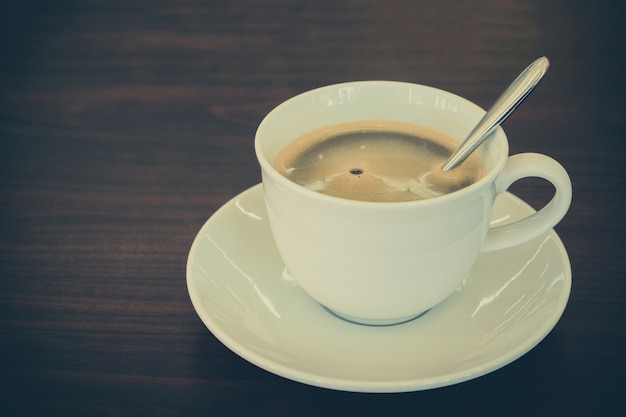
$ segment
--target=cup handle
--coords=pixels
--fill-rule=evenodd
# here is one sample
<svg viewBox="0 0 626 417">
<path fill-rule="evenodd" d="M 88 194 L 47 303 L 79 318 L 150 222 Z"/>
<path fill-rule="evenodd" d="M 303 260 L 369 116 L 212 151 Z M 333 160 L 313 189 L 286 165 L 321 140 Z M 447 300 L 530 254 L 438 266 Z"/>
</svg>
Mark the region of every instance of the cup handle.
<svg viewBox="0 0 626 417">
<path fill-rule="evenodd" d="M 538 177 L 548 180 L 555 188 L 555 193 L 550 202 L 537 212 L 525 218 L 506 225 L 490 228 L 482 250 L 487 251 L 502 249 L 520 244 L 539 236 L 549 230 L 563 218 L 569 208 L 572 197 L 572 188 L 569 176 L 561 164 L 546 155 L 534 153 L 523 153 L 509 157 L 504 169 L 495 183 L 495 191 L 497 196 L 507 190 L 513 182 L 526 177 Z"/>
</svg>

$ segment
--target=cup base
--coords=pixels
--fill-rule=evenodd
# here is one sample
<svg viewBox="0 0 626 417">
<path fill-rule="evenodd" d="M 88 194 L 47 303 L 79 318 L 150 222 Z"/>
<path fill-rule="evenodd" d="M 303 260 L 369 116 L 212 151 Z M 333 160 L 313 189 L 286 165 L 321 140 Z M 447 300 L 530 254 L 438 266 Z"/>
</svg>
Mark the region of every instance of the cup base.
<svg viewBox="0 0 626 417">
<path fill-rule="evenodd" d="M 389 326 L 403 324 L 419 318 L 426 314 L 430 309 L 422 312 L 418 314 L 400 318 L 390 319 L 367 319 L 361 318 L 339 313 L 327 307 L 322 305 L 325 310 L 334 316 L 350 323 L 361 325 L 378 327 L 385 326 Z"/>
</svg>

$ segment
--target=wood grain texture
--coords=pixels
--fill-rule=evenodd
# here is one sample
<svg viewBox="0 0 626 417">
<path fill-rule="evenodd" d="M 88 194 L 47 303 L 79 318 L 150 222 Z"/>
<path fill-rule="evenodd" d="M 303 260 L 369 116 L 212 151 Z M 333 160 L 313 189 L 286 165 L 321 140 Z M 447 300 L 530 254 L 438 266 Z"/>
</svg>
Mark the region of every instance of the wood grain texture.
<svg viewBox="0 0 626 417">
<path fill-rule="evenodd" d="M 515 0 L 417 1 L 199 1 L 61 1 L 4 2 L 0 9 L 0 327 L 0 371 L 6 386 L 0 396 L 5 415 L 174 416 L 201 415 L 373 415 L 479 413 L 486 415 L 581 415 L 587 412 L 599 415 L 623 405 L 626 302 L 624 133 L 626 126 L 623 5 L 616 1 Z M 551 59 L 552 67 L 540 86 L 505 124 L 513 153 L 528 151 L 547 153 L 563 163 L 572 177 L 575 197 L 569 214 L 556 228 L 571 256 L 574 284 L 568 309 L 552 333 L 532 351 L 506 368 L 467 383 L 431 391 L 392 395 L 351 394 L 310 387 L 280 378 L 247 363 L 224 347 L 201 323 L 191 306 L 185 283 L 185 261 L 193 238 L 206 219 L 230 198 L 261 180 L 252 146 L 255 129 L 264 115 L 284 99 L 314 87 L 348 80 L 389 79 L 427 84 L 446 89 L 487 107 L 524 66 L 543 54 Z M 514 191 L 538 207 L 551 192 L 542 182 L 529 180 L 515 185 Z"/>
</svg>

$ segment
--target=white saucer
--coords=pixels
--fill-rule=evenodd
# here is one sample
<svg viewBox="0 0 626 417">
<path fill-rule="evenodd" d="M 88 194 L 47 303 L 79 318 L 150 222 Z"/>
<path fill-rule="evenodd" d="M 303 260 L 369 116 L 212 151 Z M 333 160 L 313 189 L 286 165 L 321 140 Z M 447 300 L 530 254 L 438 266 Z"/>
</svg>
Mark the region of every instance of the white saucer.
<svg viewBox="0 0 626 417">
<path fill-rule="evenodd" d="M 262 188 L 260 184 L 245 191 L 226 204 L 205 223 L 192 244 L 187 265 L 187 286 L 195 310 L 209 330 L 223 343 L 241 357 L 268 371 L 296 381 L 316 386 L 349 391 L 372 392 L 396 392 L 421 390 L 455 384 L 489 373 L 519 358 L 543 339 L 556 324 L 565 308 L 571 289 L 571 268 L 565 248 L 554 231 L 516 248 L 482 254 L 471 274 L 454 294 L 420 318 L 400 325 L 383 327 L 371 327 L 348 323 L 332 315 L 306 295 L 287 273 L 274 245 L 266 217 Z M 533 212 L 530 207 L 511 194 L 503 194 L 497 199 L 492 223 L 505 223 Z"/>
</svg>

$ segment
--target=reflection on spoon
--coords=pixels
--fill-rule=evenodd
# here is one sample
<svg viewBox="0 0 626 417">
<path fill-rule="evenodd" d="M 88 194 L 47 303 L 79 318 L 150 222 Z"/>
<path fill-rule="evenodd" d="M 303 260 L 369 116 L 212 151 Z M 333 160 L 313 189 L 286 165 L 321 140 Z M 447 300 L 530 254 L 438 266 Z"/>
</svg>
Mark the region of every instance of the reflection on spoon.
<svg viewBox="0 0 626 417">
<path fill-rule="evenodd" d="M 545 57 L 541 57 L 528 66 L 510 85 L 499 97 L 463 142 L 444 164 L 441 169 L 445 172 L 452 169 L 462 162 L 475 150 L 481 145 L 484 141 L 516 108 L 530 93 L 539 82 L 547 71 L 549 66 L 549 60 Z"/>
</svg>

